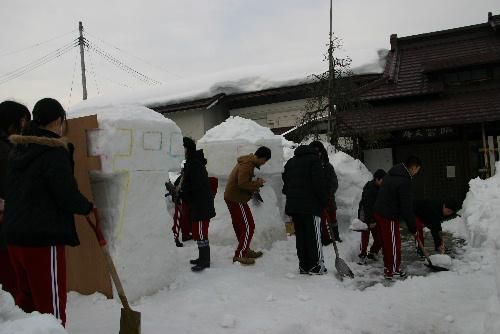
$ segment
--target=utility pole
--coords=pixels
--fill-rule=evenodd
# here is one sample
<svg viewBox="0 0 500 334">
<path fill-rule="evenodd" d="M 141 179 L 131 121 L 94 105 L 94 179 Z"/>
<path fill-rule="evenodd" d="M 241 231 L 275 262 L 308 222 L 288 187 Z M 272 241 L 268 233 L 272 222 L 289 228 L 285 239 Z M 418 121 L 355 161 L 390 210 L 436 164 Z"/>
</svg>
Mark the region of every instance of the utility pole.
<svg viewBox="0 0 500 334">
<path fill-rule="evenodd" d="M 330 21 L 329 44 L 329 51 L 328 49 L 329 57 L 329 61 L 328 96 L 328 135 L 330 140 L 335 142 L 332 144 L 337 145 L 337 141 L 332 139 L 337 136 L 333 134 L 336 130 L 336 125 L 334 105 L 333 97 L 334 79 L 335 74 L 334 72 L 333 49 L 333 31 L 332 27 L 333 13 L 333 0 L 330 0 Z"/>
<path fill-rule="evenodd" d="M 81 68 L 82 78 L 83 96 L 83 100 L 86 100 L 87 98 L 86 76 L 85 66 L 84 51 L 84 44 L 83 29 L 83 25 L 81 21 L 79 23 L 79 31 L 80 35 L 79 40 L 80 51 L 81 59 Z"/>
</svg>

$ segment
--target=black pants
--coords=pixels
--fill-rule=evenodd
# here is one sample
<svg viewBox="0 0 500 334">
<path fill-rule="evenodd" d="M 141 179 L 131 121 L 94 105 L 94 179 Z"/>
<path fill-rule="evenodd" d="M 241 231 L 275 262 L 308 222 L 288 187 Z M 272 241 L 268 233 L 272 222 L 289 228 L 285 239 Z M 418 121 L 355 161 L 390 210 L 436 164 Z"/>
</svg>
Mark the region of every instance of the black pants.
<svg viewBox="0 0 500 334">
<path fill-rule="evenodd" d="M 299 259 L 299 265 L 301 269 L 308 271 L 314 267 L 319 265 L 319 266 L 324 267 L 324 262 L 321 241 L 321 218 L 316 216 L 305 214 L 296 214 L 292 216 L 295 229 L 297 255 Z"/>
</svg>

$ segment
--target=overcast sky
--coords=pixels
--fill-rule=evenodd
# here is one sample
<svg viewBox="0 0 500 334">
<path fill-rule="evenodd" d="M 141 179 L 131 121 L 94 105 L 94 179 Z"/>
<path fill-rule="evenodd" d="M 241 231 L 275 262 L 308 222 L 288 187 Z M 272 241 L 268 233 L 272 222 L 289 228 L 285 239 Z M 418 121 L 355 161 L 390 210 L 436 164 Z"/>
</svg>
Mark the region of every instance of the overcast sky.
<svg viewBox="0 0 500 334">
<path fill-rule="evenodd" d="M 55 1 L 0 0 L 0 100 L 13 99 L 25 103 L 31 108 L 38 99 L 48 96 L 58 98 L 65 106 L 74 105 L 82 99 L 79 53 L 76 48 L 45 65 L 18 78 L 5 82 L 2 76 L 39 58 L 69 43 L 77 37 L 78 21 L 82 19 L 89 41 L 129 66 L 161 82 L 172 83 L 183 78 L 191 78 L 199 75 L 255 65 L 289 63 L 309 63 L 313 71 L 324 67 L 323 56 L 328 38 L 329 0 L 184 0 L 138 1 L 116 0 Z M 486 22 L 488 10 L 500 15 L 500 0 L 334 0 L 334 31 L 343 41 L 343 52 L 351 56 L 356 67 L 376 60 L 378 49 L 389 48 L 389 36 L 393 33 L 404 36 Z M 94 52 L 87 56 L 89 98 L 99 95 L 131 91 L 146 85 L 115 67 Z M 50 42 L 18 52 L 24 48 L 61 36 Z"/>
</svg>

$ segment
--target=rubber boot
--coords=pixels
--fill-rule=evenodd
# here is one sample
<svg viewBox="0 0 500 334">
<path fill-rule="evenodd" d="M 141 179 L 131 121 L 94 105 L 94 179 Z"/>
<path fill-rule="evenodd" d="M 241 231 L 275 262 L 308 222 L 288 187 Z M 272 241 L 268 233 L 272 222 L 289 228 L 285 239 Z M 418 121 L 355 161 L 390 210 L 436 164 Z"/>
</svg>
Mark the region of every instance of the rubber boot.
<svg viewBox="0 0 500 334">
<path fill-rule="evenodd" d="M 210 247 L 207 239 L 206 241 L 199 241 L 198 244 L 199 254 L 199 258 L 195 266 L 194 266 L 190 269 L 194 272 L 198 272 L 202 271 L 206 268 L 210 268 Z"/>
</svg>

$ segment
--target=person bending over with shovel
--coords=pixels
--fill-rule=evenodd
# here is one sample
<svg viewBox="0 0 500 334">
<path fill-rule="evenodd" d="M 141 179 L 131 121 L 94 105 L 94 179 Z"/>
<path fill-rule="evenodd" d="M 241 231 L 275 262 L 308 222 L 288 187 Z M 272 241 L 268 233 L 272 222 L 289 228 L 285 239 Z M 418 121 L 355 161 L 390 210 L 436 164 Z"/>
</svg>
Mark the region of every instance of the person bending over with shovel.
<svg viewBox="0 0 500 334">
<path fill-rule="evenodd" d="M 417 248 L 417 253 L 422 259 L 429 253 L 424 249 L 422 250 L 418 243 L 419 241 L 424 248 L 424 227 L 429 228 L 434 242 L 435 248 L 440 254 L 444 254 L 446 250 L 443 237 L 442 239 L 442 229 L 441 225 L 444 219 L 448 219 L 454 216 L 460 207 L 459 203 L 456 201 L 451 199 L 446 201 L 426 200 L 418 200 L 414 202 L 414 210 L 416 218 L 417 239 L 416 250 Z"/>
<path fill-rule="evenodd" d="M 383 180 L 382 185 L 378 193 L 374 208 L 374 216 L 382 242 L 383 247 L 384 271 L 384 278 L 388 280 L 395 278 L 405 278 L 408 274 L 400 268 L 401 262 L 401 250 L 400 217 L 406 222 L 409 231 L 416 237 L 415 216 L 413 211 L 412 178 L 419 173 L 421 166 L 420 159 L 412 155 L 403 163 L 398 164 L 391 168 Z"/>
<path fill-rule="evenodd" d="M 378 253 L 382 247 L 378 229 L 374 216 L 374 207 L 380 187 L 382 186 L 383 179 L 387 173 L 384 170 L 380 169 L 374 173 L 373 180 L 367 182 L 364 187 L 362 193 L 362 198 L 359 205 L 358 216 L 361 221 L 368 225 L 368 230 L 361 232 L 361 239 L 359 259 L 358 264 L 362 265 L 366 264 L 368 259 L 376 261 Z M 370 232 L 374 240 L 369 252 L 367 253 L 370 235 Z"/>
</svg>

